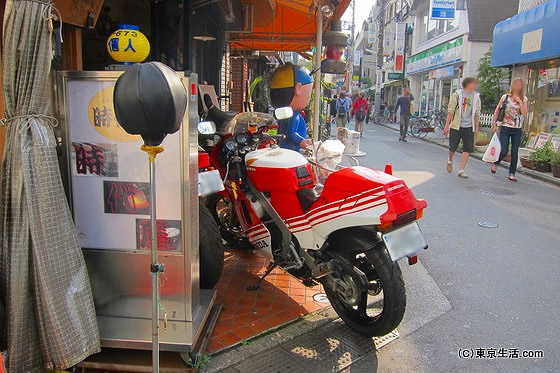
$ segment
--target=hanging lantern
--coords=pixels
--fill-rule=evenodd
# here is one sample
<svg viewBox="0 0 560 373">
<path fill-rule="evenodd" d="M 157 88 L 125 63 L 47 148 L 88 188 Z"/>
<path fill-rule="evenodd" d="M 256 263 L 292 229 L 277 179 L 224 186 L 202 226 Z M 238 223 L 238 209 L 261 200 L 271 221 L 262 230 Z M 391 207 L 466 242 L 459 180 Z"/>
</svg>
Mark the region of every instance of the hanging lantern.
<svg viewBox="0 0 560 373">
<path fill-rule="evenodd" d="M 139 31 L 139 27 L 135 25 L 123 24 L 119 24 L 116 31 L 109 36 L 107 43 L 107 50 L 111 57 L 116 61 L 122 63 L 138 63 L 144 61 L 150 53 L 150 45 L 148 40 L 144 34 Z"/>
<path fill-rule="evenodd" d="M 323 34 L 323 44 L 326 50 L 326 58 L 321 65 L 321 70 L 323 73 L 342 74 L 346 72 L 346 62 L 344 58 L 346 55 L 347 42 L 348 36 L 341 31 L 341 20 L 331 20 L 331 30 Z"/>
</svg>

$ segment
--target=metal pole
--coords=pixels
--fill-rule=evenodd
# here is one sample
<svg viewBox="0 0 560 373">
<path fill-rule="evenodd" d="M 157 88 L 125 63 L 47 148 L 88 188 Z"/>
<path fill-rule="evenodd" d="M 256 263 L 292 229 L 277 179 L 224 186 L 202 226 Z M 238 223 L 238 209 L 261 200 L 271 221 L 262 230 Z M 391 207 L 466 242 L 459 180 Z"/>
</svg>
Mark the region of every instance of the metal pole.
<svg viewBox="0 0 560 373">
<path fill-rule="evenodd" d="M 150 211 L 151 233 L 151 259 L 152 289 L 152 372 L 159 373 L 159 270 L 157 246 L 157 229 L 156 206 L 156 194 L 155 161 L 155 156 L 152 160 L 150 156 L 149 166 L 150 176 Z"/>
<path fill-rule="evenodd" d="M 319 6 L 317 8 L 316 22 L 317 26 L 316 33 L 316 39 L 315 66 L 314 83 L 314 87 L 313 132 L 313 140 L 318 142 L 319 138 L 320 107 L 321 85 L 321 71 L 322 43 L 323 21 L 323 17 L 322 12 Z"/>
<path fill-rule="evenodd" d="M 380 13 L 378 17 L 379 27 L 378 49 L 377 54 L 377 63 L 376 80 L 375 107 L 375 111 L 380 111 L 381 103 L 382 99 L 381 94 L 382 75 L 383 61 L 384 47 L 385 9 L 387 0 L 382 0 Z"/>
<path fill-rule="evenodd" d="M 355 92 L 354 91 L 354 85 L 353 81 L 355 60 L 355 47 L 356 49 L 355 40 L 355 0 L 352 0 L 350 5 L 352 8 L 352 17 L 351 36 L 352 42 L 351 46 L 350 61 L 351 59 L 350 70 L 349 91 L 350 95 Z"/>
</svg>

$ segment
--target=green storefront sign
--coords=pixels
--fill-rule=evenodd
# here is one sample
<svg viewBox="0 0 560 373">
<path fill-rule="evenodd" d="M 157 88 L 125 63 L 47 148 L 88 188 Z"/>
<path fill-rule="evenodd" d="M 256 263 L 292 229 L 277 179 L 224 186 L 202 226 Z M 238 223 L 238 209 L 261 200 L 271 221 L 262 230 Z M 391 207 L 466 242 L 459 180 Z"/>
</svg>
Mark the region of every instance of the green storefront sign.
<svg viewBox="0 0 560 373">
<path fill-rule="evenodd" d="M 388 73 L 388 79 L 391 80 L 402 80 L 403 78 L 403 73 Z"/>
<path fill-rule="evenodd" d="M 462 36 L 456 39 L 437 46 L 412 56 L 407 61 L 407 74 L 413 74 L 438 68 L 444 66 L 453 64 L 462 60 L 462 52 L 464 41 L 464 37 Z"/>
</svg>

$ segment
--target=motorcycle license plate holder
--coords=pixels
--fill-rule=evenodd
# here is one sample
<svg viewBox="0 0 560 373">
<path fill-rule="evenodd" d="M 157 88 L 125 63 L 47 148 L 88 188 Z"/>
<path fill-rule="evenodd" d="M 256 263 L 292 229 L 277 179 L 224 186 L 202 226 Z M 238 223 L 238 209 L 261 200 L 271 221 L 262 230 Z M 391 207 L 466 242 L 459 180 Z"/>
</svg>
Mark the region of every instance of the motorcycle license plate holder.
<svg viewBox="0 0 560 373">
<path fill-rule="evenodd" d="M 382 236 L 384 242 L 391 259 L 395 262 L 406 257 L 411 256 L 420 251 L 427 248 L 428 246 L 417 222 L 414 222 L 406 225 L 387 233 Z"/>
<path fill-rule="evenodd" d="M 212 171 L 200 172 L 198 175 L 198 187 L 199 197 L 207 196 L 224 190 L 224 185 L 220 174 L 218 170 L 210 170 Z"/>
</svg>

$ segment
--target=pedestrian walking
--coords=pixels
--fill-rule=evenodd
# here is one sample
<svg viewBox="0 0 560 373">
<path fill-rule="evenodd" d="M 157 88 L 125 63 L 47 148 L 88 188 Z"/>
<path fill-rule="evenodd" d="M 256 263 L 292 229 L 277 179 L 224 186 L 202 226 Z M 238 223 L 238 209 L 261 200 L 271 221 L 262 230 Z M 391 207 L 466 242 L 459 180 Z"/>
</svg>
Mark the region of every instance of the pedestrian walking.
<svg viewBox="0 0 560 373">
<path fill-rule="evenodd" d="M 337 111 L 336 106 L 337 99 L 337 95 L 333 95 L 331 102 L 330 100 L 329 108 L 330 122 L 332 122 L 336 120 Z"/>
<path fill-rule="evenodd" d="M 518 159 L 518 151 L 521 143 L 523 118 L 525 118 L 528 112 L 528 100 L 524 93 L 526 88 L 524 82 L 521 78 L 517 78 L 512 81 L 509 94 L 503 95 L 495 110 L 493 117 L 493 131 L 498 134 L 501 146 L 501 151 L 498 160 L 491 167 L 491 173 L 495 174 L 500 163 L 507 154 L 511 142 L 511 159 L 508 179 L 511 181 L 518 181 L 515 176 Z"/>
<path fill-rule="evenodd" d="M 395 109 L 395 114 L 400 107 L 400 134 L 399 141 L 407 142 L 406 137 L 409 123 L 412 112 L 412 102 L 415 98 L 410 94 L 410 90 L 408 88 L 404 88 L 401 96 L 397 99 Z"/>
<path fill-rule="evenodd" d="M 364 126 L 364 122 L 366 118 L 368 110 L 368 103 L 364 96 L 365 96 L 363 92 L 360 92 L 358 96 L 354 102 L 352 106 L 352 114 L 355 119 L 355 131 L 360 132 L 360 136 L 363 134 Z"/>
<path fill-rule="evenodd" d="M 448 113 L 446 123 L 444 130 L 444 136 L 449 136 L 449 153 L 447 165 L 447 170 L 450 174 L 453 169 L 453 157 L 461 140 L 463 149 L 458 177 L 469 178 L 465 170 L 470 154 L 474 149 L 474 138 L 478 135 L 481 105 L 480 96 L 476 91 L 478 87 L 478 82 L 476 78 L 472 77 L 465 77 L 462 82 L 462 88 L 452 94 L 448 106 Z"/>
<path fill-rule="evenodd" d="M 341 92 L 338 98 L 335 102 L 336 102 L 336 116 L 335 120 L 338 127 L 345 127 L 348 121 L 349 112 L 351 107 L 351 100 L 347 97 L 345 92 Z"/>
</svg>

